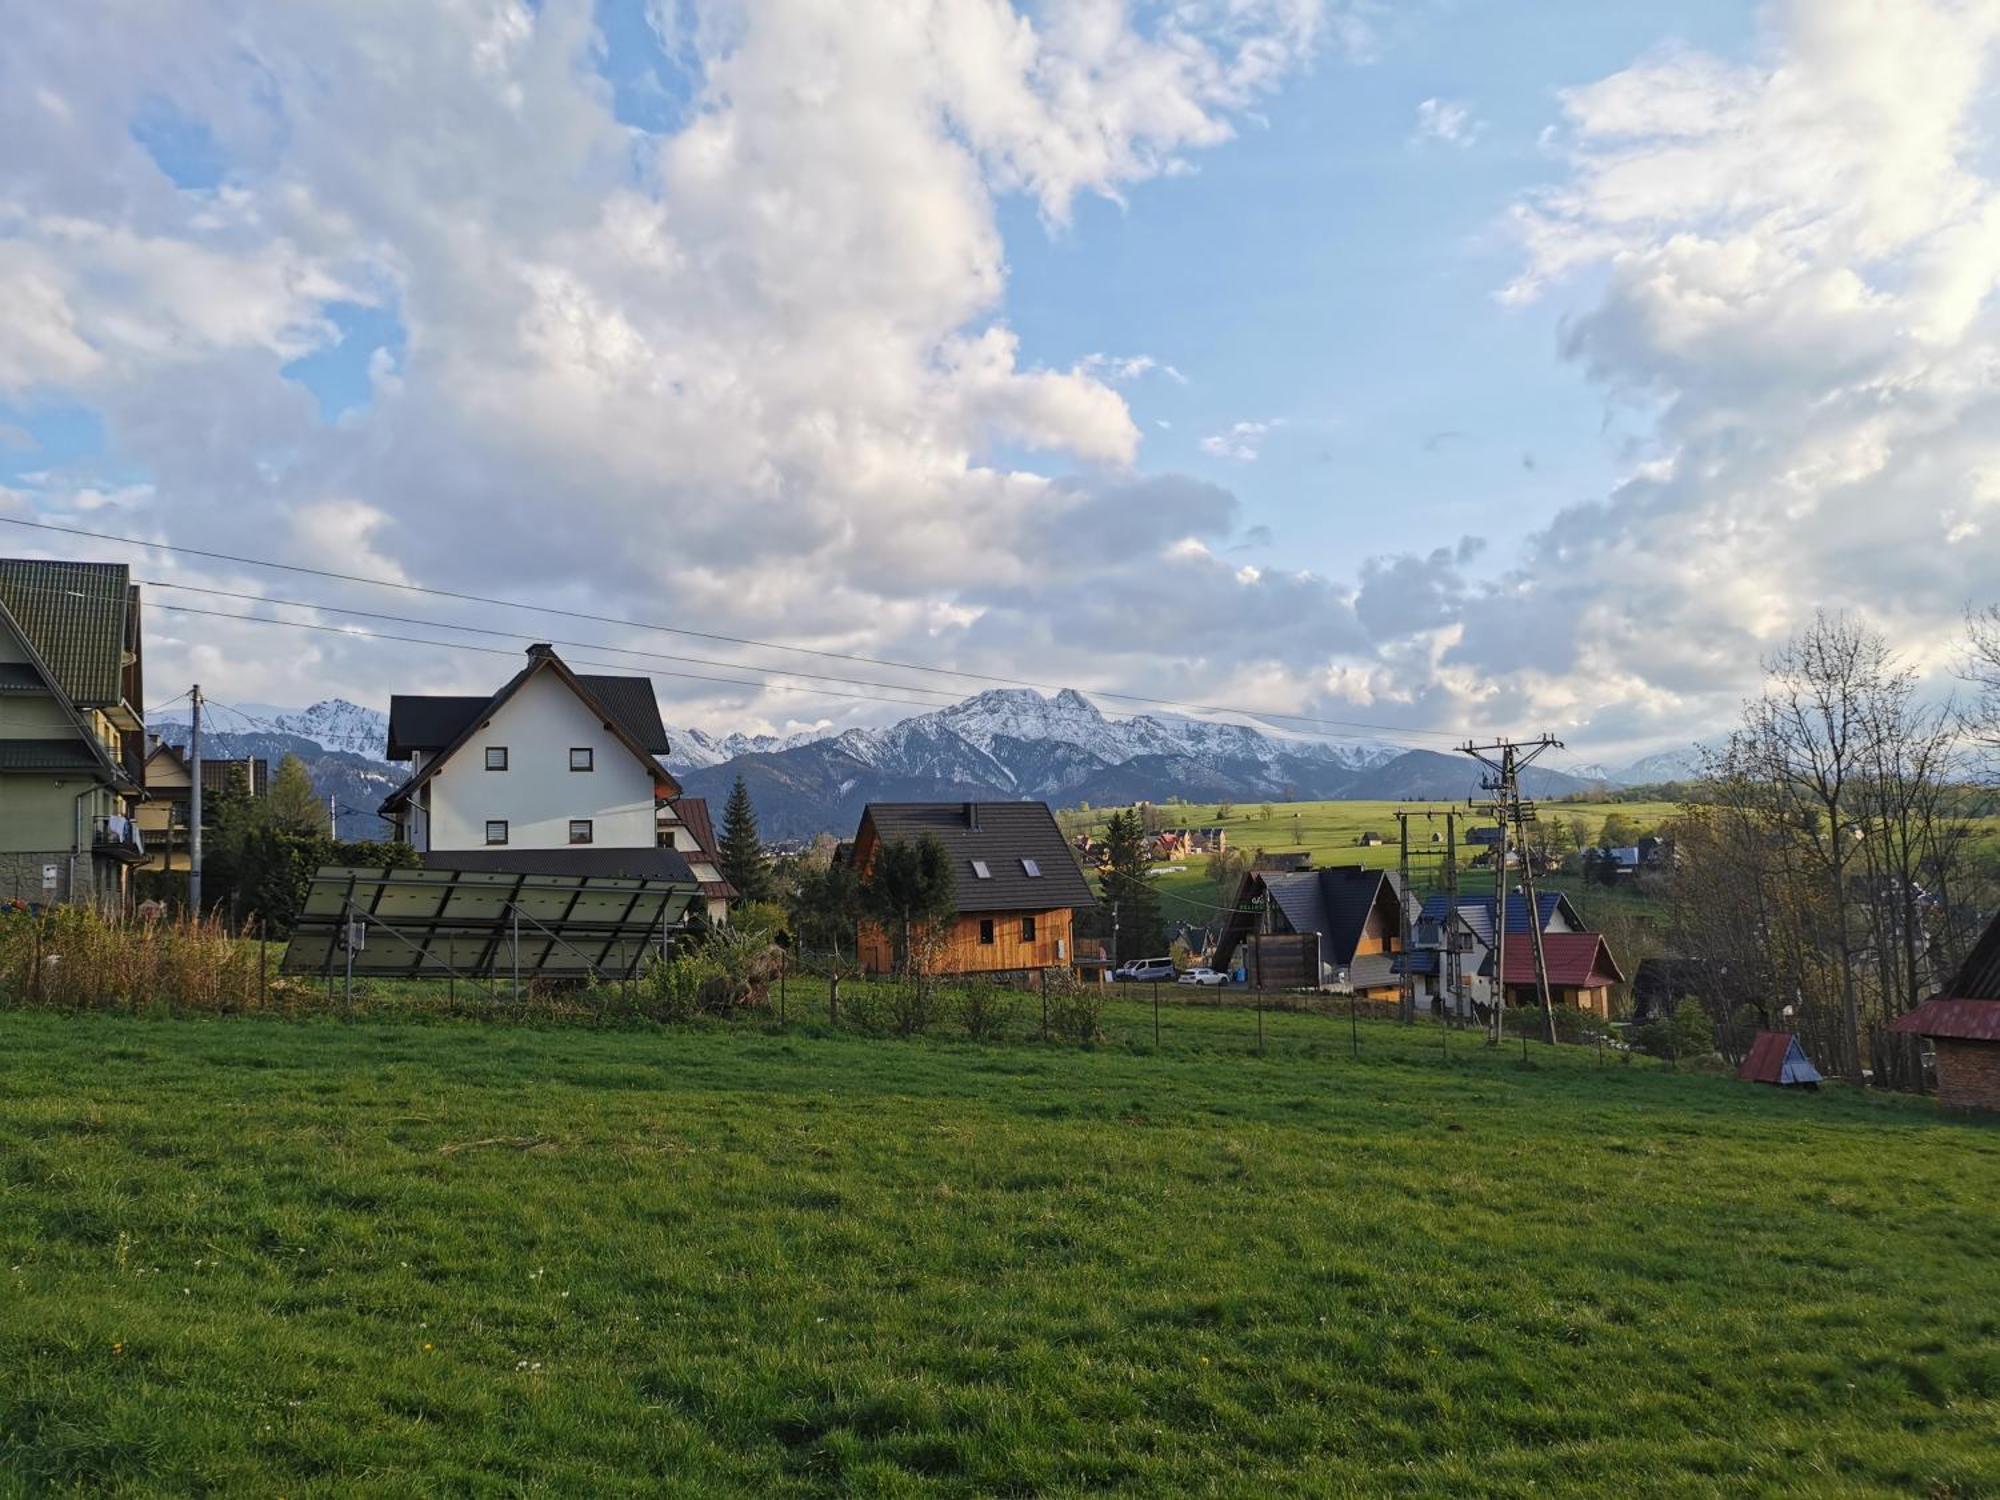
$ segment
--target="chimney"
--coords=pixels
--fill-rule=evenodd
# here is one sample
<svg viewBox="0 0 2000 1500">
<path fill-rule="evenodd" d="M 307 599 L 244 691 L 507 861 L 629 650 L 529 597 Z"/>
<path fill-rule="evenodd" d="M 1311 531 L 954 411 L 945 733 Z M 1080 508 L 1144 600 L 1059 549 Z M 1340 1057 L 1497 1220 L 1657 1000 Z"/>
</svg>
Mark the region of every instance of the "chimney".
<svg viewBox="0 0 2000 1500">
<path fill-rule="evenodd" d="M 527 655 L 531 660 L 551 657 L 555 655 L 552 644 L 547 643 L 534 643 L 527 648 Z"/>
<path fill-rule="evenodd" d="M 966 825 L 969 830 L 978 831 L 980 827 L 979 819 L 978 802 L 968 801 L 963 804 Z"/>
</svg>

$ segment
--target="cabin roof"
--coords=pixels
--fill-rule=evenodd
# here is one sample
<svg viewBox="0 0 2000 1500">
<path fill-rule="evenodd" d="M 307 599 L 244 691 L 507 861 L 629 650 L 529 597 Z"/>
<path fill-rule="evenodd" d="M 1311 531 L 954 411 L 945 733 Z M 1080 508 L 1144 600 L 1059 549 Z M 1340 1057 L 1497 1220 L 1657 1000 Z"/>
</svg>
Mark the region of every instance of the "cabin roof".
<svg viewBox="0 0 2000 1500">
<path fill-rule="evenodd" d="M 927 836 L 936 837 L 952 859 L 958 912 L 1029 911 L 1094 907 L 1098 901 L 1046 803 L 989 801 L 941 803 L 870 803 L 864 809 L 855 842 L 871 829 L 879 843 L 916 842 Z M 975 859 L 984 864 L 989 874 L 982 879 L 973 866 Z M 1032 861 L 1040 874 L 1029 875 L 1022 861 Z"/>
</svg>

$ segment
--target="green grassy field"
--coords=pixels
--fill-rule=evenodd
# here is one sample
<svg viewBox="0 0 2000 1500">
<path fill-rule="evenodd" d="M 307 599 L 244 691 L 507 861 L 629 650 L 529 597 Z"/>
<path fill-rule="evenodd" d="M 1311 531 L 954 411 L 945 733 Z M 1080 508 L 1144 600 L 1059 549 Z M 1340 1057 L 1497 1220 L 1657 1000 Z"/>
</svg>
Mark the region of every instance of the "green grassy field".
<svg viewBox="0 0 2000 1500">
<path fill-rule="evenodd" d="M 1227 817 L 1218 818 L 1214 802 L 1159 807 L 1167 826 L 1221 826 L 1227 831 L 1232 849 L 1310 850 L 1316 865 L 1358 864 L 1390 869 L 1398 864 L 1396 811 L 1412 811 L 1412 874 L 1419 884 L 1428 884 L 1441 866 L 1443 847 L 1428 842 L 1431 831 L 1443 835 L 1448 804 L 1422 804 L 1387 801 L 1318 801 L 1293 803 L 1235 804 Z M 1182 870 L 1161 872 L 1156 881 L 1167 920 L 1207 921 L 1227 896 L 1207 874 L 1205 857 L 1195 855 Z M 1579 816 L 1599 830 L 1614 811 L 1643 827 L 1655 827 L 1679 811 L 1673 802 L 1546 804 L 1546 814 L 1566 820 Z M 1100 831 L 1113 809 L 1093 809 L 1088 814 L 1064 813 L 1066 825 Z M 1580 893 L 1590 898 L 1643 911 L 1649 904 L 1596 886 Z M 1462 843 L 1471 824 L 1458 804 L 1461 861 L 1471 853 Z M 1480 871 L 1463 871 L 1467 889 L 1482 888 Z M 1363 846 L 1358 840 L 1371 830 L 1387 841 L 1379 846 Z M 1435 815 L 1419 828 L 1414 816 L 1428 811 Z M 1571 883 L 1556 879 L 1550 885 L 1567 889 Z"/>
<path fill-rule="evenodd" d="M 1364 1024 L 1355 1060 L 1345 1018 L 1276 1013 L 1259 1057 L 1243 1011 L 1176 1007 L 1154 1052 L 1148 1010 L 1118 1005 L 1099 1048 L 890 1041 L 744 1023 L 658 1031 L 0 1014 L 0 1492 L 117 1494 L 1254 1495 L 1621 1493 L 1974 1496 L 2000 1491 L 2000 1130 L 1936 1118 L 1923 1101 L 1775 1091 L 1562 1049 L 1484 1051 L 1468 1035 Z"/>
</svg>

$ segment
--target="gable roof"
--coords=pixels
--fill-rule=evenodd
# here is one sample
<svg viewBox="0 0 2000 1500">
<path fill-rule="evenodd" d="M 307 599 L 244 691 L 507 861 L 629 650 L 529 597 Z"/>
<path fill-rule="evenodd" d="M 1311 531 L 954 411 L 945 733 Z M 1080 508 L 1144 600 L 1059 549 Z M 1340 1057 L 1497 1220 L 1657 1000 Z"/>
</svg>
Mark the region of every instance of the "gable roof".
<svg viewBox="0 0 2000 1500">
<path fill-rule="evenodd" d="M 404 803 L 444 765 L 486 720 L 494 716 L 538 671 L 552 670 L 646 768 L 656 783 L 679 793 L 678 783 L 655 756 L 669 748 L 649 679 L 577 676 L 548 645 L 530 646 L 527 665 L 488 699 L 446 698 L 422 699 L 400 694 L 392 698 L 390 745 L 412 751 L 433 747 L 397 737 L 396 706 L 417 703 L 462 705 L 476 701 L 476 706 L 461 719 L 457 728 L 415 774 L 384 799 L 380 811 L 385 814 Z M 405 722 L 430 734 L 445 726 L 445 711 L 420 710 Z"/>
<path fill-rule="evenodd" d="M 711 856 L 718 852 L 715 834 L 706 798 L 684 796 L 674 800 L 672 805 L 700 848 Z"/>
<path fill-rule="evenodd" d="M 955 802 L 951 803 L 870 803 L 864 808 L 856 837 L 857 846 L 870 830 L 880 843 L 917 842 L 927 835 L 936 837 L 952 859 L 958 912 L 1091 908 L 1098 902 L 1047 804 L 1039 802 Z M 971 865 L 975 859 L 985 862 L 989 878 L 979 878 Z M 1028 876 L 1021 860 L 1035 861 L 1040 876 Z"/>
<path fill-rule="evenodd" d="M 1590 932 L 1549 932 L 1543 934 L 1542 948 L 1550 985 L 1575 988 L 1595 988 L 1622 981 L 1624 977 L 1601 934 Z M 1533 942 L 1509 943 L 1505 957 L 1504 983 L 1529 986 L 1536 984 Z"/>
<path fill-rule="evenodd" d="M 1493 915 L 1497 904 L 1495 895 L 1460 895 L 1457 901 L 1458 911 L 1481 943 L 1490 947 L 1493 940 Z M 1536 893 L 1542 928 L 1546 932 L 1559 913 L 1574 928 L 1582 928 L 1582 920 L 1563 892 L 1542 889 Z M 1510 935 L 1529 932 L 1528 911 L 1525 895 L 1518 891 L 1509 891 L 1507 905 L 1507 930 Z M 1447 895 L 1434 895 L 1425 899 L 1421 913 L 1423 920 L 1444 921 L 1452 902 Z"/>
<path fill-rule="evenodd" d="M 134 736 L 124 736 L 127 765 L 115 759 L 100 741 L 42 651 L 34 634 L 15 616 L 6 597 L 0 595 L 0 624 L 17 637 L 29 660 L 10 673 L 11 692 L 44 692 L 53 697 L 74 730 L 74 741 L 49 739 L 14 742 L 14 748 L 0 762 L 0 770 L 19 772 L 68 772 L 89 770 L 98 773 L 105 784 L 121 790 L 143 790 Z M 0 560 L 0 575 L 4 575 L 11 560 Z M 136 589 L 127 590 L 136 608 Z M 118 658 L 121 679 L 123 670 L 121 646 Z"/>
<path fill-rule="evenodd" d="M 1807 1085 L 1822 1082 L 1822 1076 L 1807 1059 L 1796 1035 L 1791 1033 L 1765 1031 L 1758 1034 L 1738 1072 L 1739 1079 L 1778 1085 Z"/>
<path fill-rule="evenodd" d="M 128 615 L 136 603 L 126 564 L 8 558 L 0 560 L 0 602 L 49 671 L 57 687 L 79 708 L 115 707 L 123 698 L 124 654 L 129 635 Z"/>
<path fill-rule="evenodd" d="M 1324 962 L 1354 969 L 1356 951 L 1367 919 L 1386 885 L 1393 895 L 1402 892 L 1401 875 L 1393 871 L 1351 865 L 1296 872 L 1252 871 L 1245 875 L 1215 951 L 1216 962 L 1225 965 L 1237 946 L 1251 932 L 1255 917 L 1246 908 L 1260 888 L 1292 933 L 1318 932 L 1324 940 Z"/>
<path fill-rule="evenodd" d="M 490 696 L 443 695 L 392 695 L 385 758 L 400 761 L 411 759 L 414 752 L 442 750 L 490 715 L 510 689 L 519 685 L 520 677 Z M 586 688 L 607 721 L 619 726 L 650 755 L 665 755 L 670 748 L 650 678 L 571 673 L 572 678 Z"/>
<path fill-rule="evenodd" d="M 245 775 L 249 794 L 258 797 L 266 795 L 269 788 L 269 768 L 267 759 L 244 757 L 205 757 L 202 762 L 204 795 L 218 795 L 227 790 L 239 770 Z M 147 754 L 145 764 L 149 768 L 154 760 L 163 757 L 174 761 L 185 775 L 189 770 L 187 755 L 182 747 L 162 741 Z M 188 789 L 172 787 L 150 788 L 154 793 L 171 798 Z"/>
<path fill-rule="evenodd" d="M 1996 916 L 1963 962 L 1947 989 L 1891 1023 L 1891 1030 L 1951 1039 L 2000 1042 L 2000 916 Z"/>
</svg>

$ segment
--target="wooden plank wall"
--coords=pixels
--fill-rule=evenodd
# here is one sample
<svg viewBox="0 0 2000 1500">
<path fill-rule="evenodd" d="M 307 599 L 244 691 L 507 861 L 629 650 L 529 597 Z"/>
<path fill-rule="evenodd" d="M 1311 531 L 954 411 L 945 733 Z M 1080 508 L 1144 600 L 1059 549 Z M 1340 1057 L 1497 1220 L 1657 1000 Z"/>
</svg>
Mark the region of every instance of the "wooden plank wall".
<svg viewBox="0 0 2000 1500">
<path fill-rule="evenodd" d="M 952 926 L 939 972 L 951 974 L 1018 971 L 1063 965 L 1076 961 L 1072 909 L 1061 908 L 1043 911 L 988 912 L 960 915 Z M 872 973 L 887 973 L 893 968 L 893 942 L 869 923 L 861 929 L 859 950 L 864 969 Z M 1037 934 L 1032 942 L 1022 939 L 1023 918 L 1034 917 Z M 993 923 L 993 942 L 980 941 L 981 922 Z"/>
</svg>

